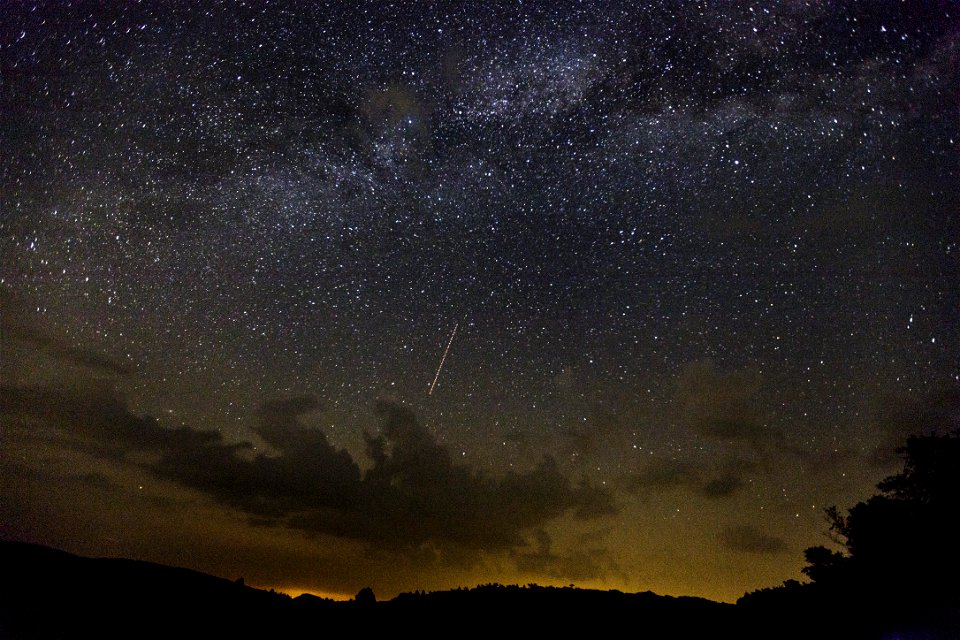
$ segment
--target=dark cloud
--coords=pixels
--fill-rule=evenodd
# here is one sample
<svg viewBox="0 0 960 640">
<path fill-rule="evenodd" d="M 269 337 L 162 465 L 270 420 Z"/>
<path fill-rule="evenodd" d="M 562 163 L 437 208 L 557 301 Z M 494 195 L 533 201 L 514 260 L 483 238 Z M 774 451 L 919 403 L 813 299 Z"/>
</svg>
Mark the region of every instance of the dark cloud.
<svg viewBox="0 0 960 640">
<path fill-rule="evenodd" d="M 519 570 L 566 581 L 592 580 L 605 578 L 612 574 L 622 574 L 622 571 L 605 548 L 593 546 L 580 546 L 566 554 L 557 553 L 552 550 L 552 539 L 546 531 L 539 529 L 532 533 L 533 551 L 527 552 L 518 551 L 511 554 Z"/>
<path fill-rule="evenodd" d="M 484 478 L 463 465 L 454 465 L 448 451 L 417 421 L 411 409 L 392 403 L 380 403 L 378 407 L 382 420 L 379 437 L 368 436 L 368 454 L 375 464 L 364 477 L 364 485 L 371 490 L 377 516 L 369 519 L 371 525 L 388 527 L 407 531 L 399 537 L 415 544 L 426 540 L 454 542 L 461 545 L 482 548 L 510 547 L 523 544 L 524 533 L 568 512 L 581 519 L 590 519 L 617 512 L 611 494 L 586 482 L 573 484 L 563 475 L 552 458 L 545 457 L 530 471 L 523 473 L 510 472 L 500 479 Z M 394 539 L 388 534 L 384 540 Z"/>
<path fill-rule="evenodd" d="M 741 475 L 755 468 L 753 464 L 738 460 L 729 460 L 720 465 L 718 469 L 706 465 L 698 466 L 688 462 L 673 460 L 654 459 L 637 472 L 627 477 L 622 485 L 627 491 L 642 495 L 679 488 L 685 488 L 700 494 L 709 499 L 716 499 L 728 497 L 736 493 L 745 483 Z"/>
<path fill-rule="evenodd" d="M 164 428 L 151 418 L 134 415 L 120 399 L 107 393 L 83 393 L 36 387 L 5 387 L 0 400 L 0 412 L 28 428 L 32 418 L 63 431 L 67 444 L 119 459 L 133 452 L 153 452 L 157 459 L 143 464 L 158 476 L 204 492 L 219 502 L 246 512 L 260 525 L 286 526 L 311 534 L 327 534 L 360 540 L 405 553 L 431 547 L 443 555 L 524 547 L 528 533 L 565 514 L 584 520 L 617 513 L 611 493 L 588 482 L 572 483 L 547 456 L 525 473 L 511 472 L 500 478 L 488 478 L 463 465 L 455 464 L 448 450 L 417 421 L 411 409 L 384 401 L 376 407 L 382 419 L 378 435 L 367 435 L 367 452 L 373 464 L 364 474 L 348 452 L 334 448 L 321 430 L 301 424 L 300 417 L 321 407 L 316 398 L 303 396 L 265 402 L 259 409 L 256 433 L 277 450 L 275 456 L 256 452 L 250 443 L 227 443 L 218 432 Z"/>
<path fill-rule="evenodd" d="M 326 443 L 326 436 L 318 430 L 303 427 L 300 423 L 301 417 L 321 409 L 321 404 L 317 398 L 311 395 L 306 394 L 285 398 L 269 400 L 262 403 L 256 412 L 259 422 L 255 432 L 266 442 L 280 451 L 291 451 L 295 456 L 297 451 L 304 451 L 316 447 L 323 449 Z"/>
<path fill-rule="evenodd" d="M 749 372 L 722 373 L 710 362 L 696 362 L 687 366 L 679 378 L 676 397 L 682 422 L 698 434 L 720 440 L 749 442 L 755 444 L 773 436 L 765 427 L 763 415 L 756 398 L 760 385 L 759 376 Z"/>
<path fill-rule="evenodd" d="M 738 552 L 758 554 L 768 554 L 781 553 L 787 551 L 787 545 L 785 541 L 778 537 L 765 534 L 755 527 L 751 526 L 738 526 L 724 529 L 720 537 L 722 544 L 727 548 Z"/>
<path fill-rule="evenodd" d="M 220 441 L 219 433 L 184 428 L 168 429 L 160 426 L 155 419 L 130 412 L 124 401 L 111 391 L 102 389 L 73 390 L 61 387 L 35 385 L 25 386 L 3 385 L 0 389 L 0 415 L 4 416 L 7 425 L 31 429 L 35 427 L 56 428 L 76 447 L 111 457 L 121 458 L 133 451 L 167 452 L 207 446 Z"/>
<path fill-rule="evenodd" d="M 261 403 L 256 412 L 258 416 L 283 420 L 292 419 L 321 409 L 322 405 L 318 398 L 310 394 L 303 394 L 295 396 L 268 400 Z"/>
<path fill-rule="evenodd" d="M 30 314 L 19 298 L 5 291 L 0 290 L 0 334 L 3 338 L 5 349 L 18 342 L 36 350 L 42 351 L 59 360 L 94 371 L 114 375 L 129 375 L 133 368 L 128 364 L 91 349 L 76 346 L 48 327 L 46 322 L 35 314 Z"/>
<path fill-rule="evenodd" d="M 722 462 L 717 468 L 713 470 L 706 480 L 699 488 L 701 494 L 710 499 L 722 499 L 734 495 L 746 485 L 745 477 L 757 470 L 758 466 L 757 462 L 737 457 L 730 457 Z"/>
<path fill-rule="evenodd" d="M 79 482 L 88 487 L 100 490 L 107 489 L 111 489 L 116 486 L 113 480 L 112 480 L 105 474 L 98 472 L 87 472 L 89 473 L 80 474 L 75 477 Z"/>
<path fill-rule="evenodd" d="M 727 472 L 722 475 L 709 481 L 703 485 L 702 490 L 703 495 L 709 498 L 722 498 L 731 496 L 739 490 L 743 485 L 743 480 L 738 476 L 731 472 Z"/>
<path fill-rule="evenodd" d="M 674 460 L 654 459 L 639 471 L 629 476 L 626 480 L 624 486 L 629 491 L 643 494 L 685 486 L 694 486 L 700 481 L 700 473 L 695 466 L 689 463 Z"/>
</svg>

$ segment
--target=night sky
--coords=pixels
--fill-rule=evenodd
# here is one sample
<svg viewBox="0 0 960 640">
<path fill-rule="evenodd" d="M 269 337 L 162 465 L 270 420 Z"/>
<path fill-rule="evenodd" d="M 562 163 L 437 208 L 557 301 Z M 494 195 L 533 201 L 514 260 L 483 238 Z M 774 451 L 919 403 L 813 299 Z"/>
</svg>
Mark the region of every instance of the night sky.
<svg viewBox="0 0 960 640">
<path fill-rule="evenodd" d="M 894 450 L 906 435 L 960 416 L 960 8 L 955 1 L 507 2 L 2 2 L 0 6 L 0 537 L 45 543 L 84 555 L 123 556 L 185 566 L 287 592 L 350 596 L 369 584 L 378 596 L 490 582 L 564 584 L 734 600 L 746 591 L 800 578 L 804 548 L 826 542 L 825 506 L 849 507 L 899 467 Z"/>
</svg>

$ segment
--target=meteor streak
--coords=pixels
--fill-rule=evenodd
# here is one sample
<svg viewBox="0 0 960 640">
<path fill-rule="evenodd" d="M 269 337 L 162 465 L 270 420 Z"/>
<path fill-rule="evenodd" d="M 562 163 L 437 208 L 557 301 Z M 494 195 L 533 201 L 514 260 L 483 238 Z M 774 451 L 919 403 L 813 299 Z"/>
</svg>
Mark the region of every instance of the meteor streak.
<svg viewBox="0 0 960 640">
<path fill-rule="evenodd" d="M 428 395 L 432 395 L 439 378 L 439 376 L 452 343 L 456 334 L 459 323 L 457 322 L 454 327 L 445 350 L 440 361 L 435 377 L 430 387 Z"/>
</svg>

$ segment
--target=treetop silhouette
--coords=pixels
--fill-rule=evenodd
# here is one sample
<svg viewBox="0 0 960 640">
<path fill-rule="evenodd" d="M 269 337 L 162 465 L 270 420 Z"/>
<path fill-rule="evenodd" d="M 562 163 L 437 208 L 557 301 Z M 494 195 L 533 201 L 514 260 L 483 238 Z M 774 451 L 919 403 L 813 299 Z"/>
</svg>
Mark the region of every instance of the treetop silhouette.
<svg viewBox="0 0 960 640">
<path fill-rule="evenodd" d="M 817 585 L 870 599 L 875 603 L 888 603 L 900 606 L 941 606 L 960 603 L 960 590 L 956 578 L 960 570 L 960 520 L 957 515 L 960 504 L 960 429 L 945 435 L 932 434 L 911 436 L 899 451 L 905 463 L 902 471 L 881 481 L 877 486 L 880 493 L 842 513 L 835 506 L 826 510 L 832 535 L 846 550 L 842 553 L 820 546 L 808 548 L 804 554 L 809 565 L 802 570 Z"/>
</svg>

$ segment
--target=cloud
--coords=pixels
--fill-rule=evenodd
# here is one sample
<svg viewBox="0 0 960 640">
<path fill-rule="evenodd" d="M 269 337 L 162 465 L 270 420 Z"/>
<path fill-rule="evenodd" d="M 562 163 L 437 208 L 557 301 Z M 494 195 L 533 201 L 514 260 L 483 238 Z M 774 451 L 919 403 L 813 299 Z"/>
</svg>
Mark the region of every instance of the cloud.
<svg viewBox="0 0 960 640">
<path fill-rule="evenodd" d="M 272 418 L 282 420 L 295 419 L 300 416 L 322 409 L 322 404 L 313 394 L 304 394 L 294 396 L 263 401 L 256 411 L 256 415 L 266 418 Z"/>
<path fill-rule="evenodd" d="M 644 495 L 680 488 L 686 488 L 710 499 L 722 499 L 733 495 L 745 484 L 741 475 L 755 468 L 753 464 L 744 461 L 731 459 L 720 465 L 719 469 L 708 466 L 700 467 L 686 461 L 654 459 L 637 472 L 628 476 L 623 483 L 623 487 L 629 492 Z"/>
<path fill-rule="evenodd" d="M 109 457 L 120 458 L 133 451 L 172 451 L 207 446 L 221 439 L 218 433 L 185 428 L 169 429 L 161 427 L 154 418 L 133 415 L 119 397 L 107 390 L 91 389 L 80 391 L 51 386 L 33 385 L 0 385 L 0 413 L 9 419 L 9 424 L 28 428 L 39 426 L 58 429 L 74 447 Z"/>
<path fill-rule="evenodd" d="M 301 417 L 321 409 L 322 405 L 315 396 L 307 394 L 265 401 L 258 408 L 256 412 L 259 422 L 256 432 L 263 440 L 280 451 L 296 452 L 310 449 L 315 446 L 322 447 L 326 442 L 326 438 L 320 431 L 303 427 L 300 423 Z"/>
<path fill-rule="evenodd" d="M 436 442 L 432 435 L 417 422 L 412 411 L 400 405 L 382 402 L 377 406 L 382 419 L 379 437 L 368 436 L 368 454 L 375 464 L 365 475 L 364 485 L 371 490 L 380 515 L 371 519 L 373 524 L 394 527 L 413 516 L 417 523 L 405 523 L 405 536 L 410 543 L 446 541 L 474 548 L 503 548 L 523 544 L 523 534 L 568 512 L 581 519 L 592 519 L 617 512 L 611 494 L 586 482 L 573 484 L 563 475 L 552 458 L 545 457 L 531 470 L 523 474 L 512 472 L 499 479 L 484 478 L 466 467 L 454 464 L 446 448 Z"/>
<path fill-rule="evenodd" d="M 132 366 L 91 349 L 76 346 L 50 329 L 41 317 L 28 312 L 24 303 L 17 296 L 0 290 L 0 332 L 8 349 L 14 341 L 27 345 L 33 349 L 44 352 L 62 361 L 94 371 L 118 376 L 129 375 L 132 371 Z"/>
<path fill-rule="evenodd" d="M 763 427 L 763 415 L 756 400 L 756 396 L 760 386 L 759 377 L 749 372 L 721 373 L 708 361 L 689 364 L 679 378 L 676 399 L 679 405 L 681 420 L 698 434 L 721 440 L 736 440 L 757 443 L 772 435 Z"/>
<path fill-rule="evenodd" d="M 699 481 L 700 473 L 692 464 L 675 460 L 654 459 L 639 471 L 631 475 L 626 479 L 625 486 L 627 490 L 642 494 L 685 486 L 696 485 Z"/>
<path fill-rule="evenodd" d="M 772 554 L 786 552 L 787 544 L 783 539 L 765 534 L 753 526 L 738 526 L 724 529 L 720 536 L 720 540 L 725 547 L 731 550 L 744 553 L 759 554 Z"/>
<path fill-rule="evenodd" d="M 534 550 L 530 552 L 514 552 L 512 556 L 519 570 L 566 581 L 581 581 L 605 578 L 613 573 L 622 575 L 622 571 L 606 549 L 595 547 L 579 547 L 566 554 L 558 554 L 552 550 L 552 540 L 546 531 L 539 529 L 532 534 Z"/>
<path fill-rule="evenodd" d="M 416 418 L 410 408 L 382 401 L 377 407 L 381 422 L 378 434 L 365 436 L 372 465 L 365 473 L 347 451 L 333 447 L 322 430 L 302 424 L 300 417 L 321 407 L 312 395 L 269 401 L 259 407 L 256 432 L 276 453 L 257 452 L 249 442 L 229 443 L 217 432 L 186 428 L 166 429 L 149 417 L 135 415 L 117 396 L 99 392 L 80 393 L 50 387 L 3 387 L 0 412 L 25 429 L 37 422 L 60 431 L 66 444 L 99 455 L 132 460 L 129 454 L 147 452 L 153 456 L 137 456 L 138 463 L 160 477 L 203 492 L 221 503 L 245 512 L 259 525 L 290 527 L 308 534 L 325 534 L 359 540 L 396 553 L 413 554 L 427 548 L 449 558 L 484 551 L 502 551 L 525 546 L 527 535 L 562 515 L 588 521 L 618 512 L 611 493 L 586 481 L 572 482 L 559 469 L 554 459 L 545 456 L 529 471 L 492 479 L 454 461 L 451 455 Z"/>
<path fill-rule="evenodd" d="M 102 372 L 117 375 L 129 375 L 132 371 L 132 366 L 104 355 L 92 350 L 87 349 L 53 345 L 49 348 L 53 355 L 76 365 L 90 369 L 98 370 Z"/>
<path fill-rule="evenodd" d="M 734 494 L 743 486 L 743 482 L 741 478 L 733 473 L 728 471 L 722 475 L 707 482 L 701 489 L 703 495 L 709 498 L 721 498 L 728 497 Z"/>
<path fill-rule="evenodd" d="M 97 472 L 88 472 L 74 476 L 79 482 L 88 487 L 99 490 L 107 489 L 111 489 L 116 486 L 113 480 L 112 480 L 105 474 Z"/>
</svg>

